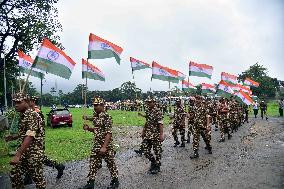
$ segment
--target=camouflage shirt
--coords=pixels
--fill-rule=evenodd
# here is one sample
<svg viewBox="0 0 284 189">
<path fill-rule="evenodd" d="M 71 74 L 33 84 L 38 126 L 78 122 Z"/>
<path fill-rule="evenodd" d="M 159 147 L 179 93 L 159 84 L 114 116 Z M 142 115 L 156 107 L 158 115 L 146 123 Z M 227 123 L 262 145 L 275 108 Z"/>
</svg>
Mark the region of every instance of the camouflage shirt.
<svg viewBox="0 0 284 189">
<path fill-rule="evenodd" d="M 106 112 L 102 112 L 98 114 L 95 111 L 93 115 L 94 134 L 94 148 L 97 148 L 98 151 L 101 148 L 105 141 L 105 137 L 107 133 L 113 134 L 112 133 L 112 117 Z M 108 145 L 107 149 L 113 149 L 112 138 L 110 142 Z"/>
<path fill-rule="evenodd" d="M 19 121 L 19 132 L 20 138 L 19 140 L 21 144 L 26 136 L 30 136 L 34 137 L 33 141 L 32 142 L 27 150 L 23 155 L 22 157 L 29 158 L 36 158 L 34 159 L 42 158 L 44 147 L 44 136 L 45 134 L 44 129 L 42 125 L 42 120 L 38 114 L 33 110 L 32 109 L 27 109 L 23 114 L 22 112 L 21 117 Z"/>
<path fill-rule="evenodd" d="M 189 104 L 188 109 L 189 119 L 188 117 L 189 123 L 193 123 L 194 121 L 194 114 L 195 104 Z"/>
<path fill-rule="evenodd" d="M 160 133 L 159 124 L 163 124 L 163 115 L 161 110 L 156 106 L 152 109 L 147 108 L 145 112 L 146 114 L 146 118 L 145 133 L 145 139 L 149 139 L 154 140 L 160 139 L 159 138 Z"/>
<path fill-rule="evenodd" d="M 174 112 L 174 119 L 173 123 L 175 126 L 179 126 L 183 125 L 184 126 L 185 110 L 183 106 L 176 106 Z"/>
<path fill-rule="evenodd" d="M 198 125 L 202 127 L 206 127 L 207 125 L 207 117 L 206 117 L 209 113 L 209 111 L 207 107 L 206 108 L 206 103 L 204 102 L 200 103 L 199 103 L 195 105 L 194 110 L 194 121 L 195 125 Z"/>
</svg>

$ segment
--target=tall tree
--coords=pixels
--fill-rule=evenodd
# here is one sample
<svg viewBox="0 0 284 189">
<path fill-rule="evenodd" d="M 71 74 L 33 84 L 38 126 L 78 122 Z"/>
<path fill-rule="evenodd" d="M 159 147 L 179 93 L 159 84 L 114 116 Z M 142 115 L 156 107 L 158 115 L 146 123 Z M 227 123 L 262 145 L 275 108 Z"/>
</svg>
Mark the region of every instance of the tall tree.
<svg viewBox="0 0 284 189">
<path fill-rule="evenodd" d="M 60 44 L 58 44 L 59 36 L 57 35 L 59 31 L 62 31 L 62 27 L 57 19 L 58 13 L 57 9 L 55 5 L 59 0 L 40 0 L 42 1 L 34 0 L 2 0 L 0 4 L 0 51 L 1 55 L 0 68 L 0 76 L 2 81 L 3 75 L 3 54 L 5 54 L 6 66 L 7 88 L 9 91 L 13 82 L 15 87 L 15 79 L 18 74 L 18 71 L 16 66 L 17 62 L 16 57 L 17 50 L 20 49 L 27 53 L 33 50 L 38 47 L 42 40 L 46 37 L 50 39 L 54 43 L 60 46 Z M 3 91 L 3 82 L 1 82 L 0 85 L 0 91 Z"/>
<path fill-rule="evenodd" d="M 248 77 L 259 83 L 260 83 L 259 87 L 251 87 L 253 94 L 261 98 L 274 98 L 276 93 L 276 91 L 279 87 L 279 83 L 276 78 L 272 78 L 268 76 L 268 72 L 267 68 L 266 68 L 261 65 L 257 63 L 253 65 L 249 67 L 249 69 L 241 73 L 238 78 L 239 81 L 244 81 L 246 77 Z"/>
</svg>

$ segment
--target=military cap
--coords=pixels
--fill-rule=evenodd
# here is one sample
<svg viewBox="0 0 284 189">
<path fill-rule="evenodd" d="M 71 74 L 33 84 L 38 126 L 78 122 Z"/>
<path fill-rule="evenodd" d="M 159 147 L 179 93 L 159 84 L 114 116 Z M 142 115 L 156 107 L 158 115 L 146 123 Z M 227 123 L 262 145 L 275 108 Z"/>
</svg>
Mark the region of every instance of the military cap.
<svg viewBox="0 0 284 189">
<path fill-rule="evenodd" d="M 18 102 L 20 102 L 24 100 L 28 100 L 28 97 L 25 93 L 19 92 L 17 93 L 13 96 L 13 101 Z"/>
<path fill-rule="evenodd" d="M 150 96 L 148 96 L 145 100 L 145 102 L 155 102 L 156 101 L 154 97 Z"/>
<path fill-rule="evenodd" d="M 39 99 L 39 97 L 35 96 L 30 96 L 30 98 L 29 99 L 33 101 L 35 101 Z"/>
<path fill-rule="evenodd" d="M 181 102 L 181 98 L 177 98 L 176 101 L 177 102 Z"/>
<path fill-rule="evenodd" d="M 104 99 L 100 97 L 94 97 L 93 100 L 93 105 L 104 105 L 105 103 Z"/>
</svg>

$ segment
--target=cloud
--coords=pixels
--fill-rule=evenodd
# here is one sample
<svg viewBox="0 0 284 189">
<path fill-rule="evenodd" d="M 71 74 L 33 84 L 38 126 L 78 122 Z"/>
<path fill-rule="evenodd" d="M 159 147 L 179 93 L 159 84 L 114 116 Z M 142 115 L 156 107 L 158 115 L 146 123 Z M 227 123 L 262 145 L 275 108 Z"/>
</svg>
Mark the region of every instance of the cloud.
<svg viewBox="0 0 284 189">
<path fill-rule="evenodd" d="M 84 82 L 81 78 L 81 58 L 87 58 L 88 35 L 91 32 L 123 47 L 121 66 L 116 64 L 114 59 L 90 60 L 106 73 L 106 82 L 96 81 L 89 81 L 89 89 L 94 90 L 109 90 L 119 86 L 124 82 L 132 80 L 129 57 L 132 56 L 150 63 L 154 60 L 163 65 L 177 69 L 187 74 L 189 60 L 212 65 L 214 69 L 212 81 L 205 78 L 190 77 L 191 81 L 196 84 L 203 82 L 214 83 L 218 82 L 222 71 L 234 74 L 240 73 L 256 62 L 258 62 L 268 68 L 271 76 L 284 80 L 282 64 L 284 57 L 282 52 L 284 48 L 283 29 L 284 18 L 283 13 L 283 4 L 281 0 L 263 1 L 242 1 L 232 1 L 218 0 L 214 1 L 180 0 L 154 0 L 135 1 L 123 0 L 109 1 L 87 0 L 82 1 L 70 0 L 63 0 L 58 4 L 59 14 L 59 19 L 63 26 L 62 41 L 66 53 L 74 59 L 77 63 L 70 80 L 66 80 L 50 75 L 46 79 L 44 91 L 49 91 L 57 79 L 58 88 L 66 92 L 73 90 L 76 85 Z M 151 69 L 135 72 L 135 81 L 138 87 L 145 91 L 150 89 L 161 90 L 168 90 L 168 83 L 156 80 L 150 83 Z M 39 81 L 32 79 L 35 85 L 39 87 Z"/>
</svg>

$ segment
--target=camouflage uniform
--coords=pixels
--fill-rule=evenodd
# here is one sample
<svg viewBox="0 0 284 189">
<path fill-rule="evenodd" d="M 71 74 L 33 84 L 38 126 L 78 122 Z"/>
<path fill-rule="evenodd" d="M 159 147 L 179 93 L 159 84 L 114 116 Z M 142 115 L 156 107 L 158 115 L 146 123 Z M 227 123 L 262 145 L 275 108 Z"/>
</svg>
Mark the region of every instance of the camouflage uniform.
<svg viewBox="0 0 284 189">
<path fill-rule="evenodd" d="M 112 134 L 112 120 L 111 116 L 107 113 L 106 112 L 102 112 L 98 114 L 94 112 L 93 119 L 93 123 L 95 131 L 94 132 L 94 136 L 93 147 L 91 151 L 90 160 L 90 170 L 88 176 L 90 181 L 91 180 L 95 180 L 96 175 L 98 170 L 102 167 L 102 159 L 104 159 L 111 174 L 112 179 L 118 178 L 118 171 L 115 162 L 115 153 L 113 144 L 112 139 L 110 142 L 107 147 L 107 151 L 105 155 L 103 155 L 103 156 L 99 154 L 101 148 L 104 142 L 106 134 L 108 133 Z"/>
<path fill-rule="evenodd" d="M 216 101 L 215 100 L 209 104 L 210 115 L 212 120 L 212 125 L 213 123 L 215 127 L 215 131 L 219 130 L 218 129 L 218 111 L 217 109 L 218 105 Z"/>
<path fill-rule="evenodd" d="M 236 101 L 235 100 L 231 100 L 230 103 L 230 107 L 229 105 L 230 109 L 229 117 L 230 123 L 230 127 L 232 132 L 234 131 L 236 132 L 238 128 L 239 119 L 238 116 L 238 105 Z"/>
<path fill-rule="evenodd" d="M 173 129 L 172 134 L 174 138 L 175 142 L 175 146 L 179 145 L 178 137 L 177 135 L 177 131 L 179 130 L 181 137 L 182 146 L 184 146 L 185 140 L 185 110 L 183 106 L 182 105 L 178 105 L 175 107 L 174 114 Z"/>
<path fill-rule="evenodd" d="M 223 100 L 223 103 L 222 101 L 219 107 L 218 112 L 220 116 L 220 132 L 221 138 L 220 142 L 226 141 L 225 140 L 225 133 L 229 134 L 228 135 L 229 140 L 231 136 L 229 133 L 229 114 L 225 112 L 222 112 L 222 109 L 228 109 L 229 111 L 229 106 L 227 104 L 225 100 Z"/>
<path fill-rule="evenodd" d="M 190 157 L 192 158 L 196 158 L 199 156 L 198 153 L 199 146 L 200 136 L 201 135 L 206 145 L 206 149 L 208 150 L 211 155 L 212 151 L 212 148 L 210 144 L 211 137 L 210 135 L 210 131 L 208 130 L 207 121 L 207 116 L 209 115 L 209 111 L 207 107 L 206 106 L 206 102 L 203 100 L 201 100 L 195 105 L 194 110 L 194 117 L 193 132 L 194 130 L 193 137 L 193 145 L 194 155 Z"/>
<path fill-rule="evenodd" d="M 190 136 L 193 135 L 193 131 L 194 117 L 194 103 L 190 103 L 188 109 L 188 116 L 189 114 L 188 121 L 188 126 L 187 139 L 187 143 L 190 143 Z"/>
<path fill-rule="evenodd" d="M 151 163 L 159 166 L 161 165 L 162 145 L 162 144 L 159 137 L 160 137 L 160 131 L 159 124 L 163 124 L 163 115 L 161 110 L 156 106 L 152 109 L 148 109 L 145 111 L 146 115 L 146 123 L 144 129 L 145 135 L 143 141 L 143 150 L 145 157 L 151 161 Z M 151 153 L 152 147 L 154 152 L 155 156 Z"/>
<path fill-rule="evenodd" d="M 46 187 L 46 183 L 44 179 L 43 172 L 43 165 L 42 160 L 43 162 L 44 148 L 44 129 L 41 124 L 41 118 L 31 109 L 27 109 L 21 116 L 19 123 L 19 134 L 20 138 L 19 139 L 20 143 L 22 143 L 26 136 L 32 136 L 33 140 L 28 148 L 22 155 L 20 159 L 20 162 L 13 167 L 12 168 L 10 177 L 11 177 L 12 188 L 20 189 L 24 188 L 24 184 L 22 179 L 22 175 L 28 173 L 32 178 L 36 185 L 36 189 L 41 189 Z M 21 101 L 26 99 L 25 95 L 17 93 L 13 100 L 16 101 Z"/>
</svg>

